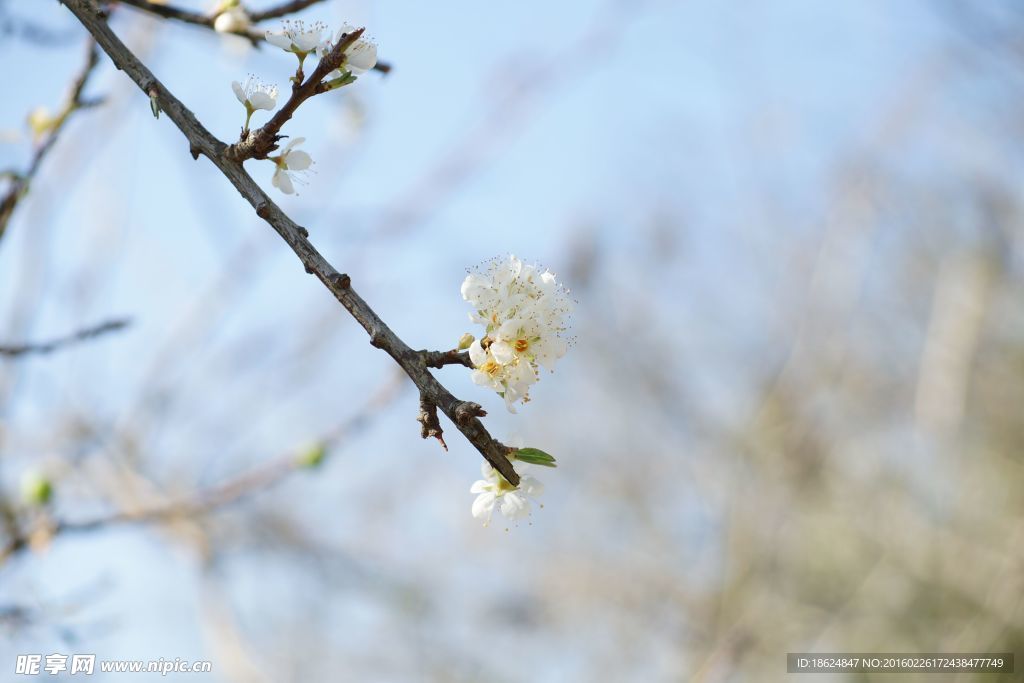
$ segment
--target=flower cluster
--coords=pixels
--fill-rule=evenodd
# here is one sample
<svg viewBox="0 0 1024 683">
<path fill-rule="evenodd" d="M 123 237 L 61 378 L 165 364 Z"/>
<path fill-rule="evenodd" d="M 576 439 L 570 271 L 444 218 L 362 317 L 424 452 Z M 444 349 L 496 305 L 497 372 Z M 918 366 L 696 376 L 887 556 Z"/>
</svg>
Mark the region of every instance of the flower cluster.
<svg viewBox="0 0 1024 683">
<path fill-rule="evenodd" d="M 518 487 L 513 486 L 496 470 L 487 462 L 482 463 L 481 471 L 484 478 L 475 482 L 470 489 L 470 493 L 478 494 L 472 506 L 473 518 L 482 519 L 485 527 L 489 524 L 495 507 L 500 502 L 499 509 L 503 516 L 511 520 L 518 520 L 530 515 L 530 498 L 537 499 L 543 492 L 543 485 L 534 477 L 521 474 L 522 465 L 513 459 L 513 465 L 520 478 L 520 483 Z"/>
<path fill-rule="evenodd" d="M 340 66 L 326 75 L 315 92 L 319 93 L 335 89 L 353 82 L 357 76 L 373 68 L 377 61 L 377 49 L 375 44 L 361 37 L 352 40 L 356 28 L 348 24 L 344 24 L 333 41 L 324 35 L 328 27 L 320 21 L 308 24 L 298 20 L 284 21 L 282 31 L 266 31 L 265 38 L 268 43 L 296 55 L 299 61 L 298 69 L 293 79 L 296 91 L 303 78 L 302 67 L 308 56 L 313 55 L 321 59 L 333 51 L 340 41 L 346 41 Z M 277 156 L 259 156 L 275 163 L 272 184 L 286 194 L 295 194 L 295 183 L 300 174 L 312 167 L 313 161 L 307 152 L 295 149 L 305 138 L 294 138 Z M 277 105 L 278 89 L 251 76 L 243 83 L 236 81 L 232 83 L 234 93 L 247 112 L 242 133 L 243 141 L 249 136 L 249 125 L 254 112 L 258 110 L 273 111 Z M 250 18 L 238 0 L 223 0 L 216 9 L 215 29 L 222 32 L 246 32 L 249 28 Z M 275 140 L 285 136 L 277 135 Z"/>
<path fill-rule="evenodd" d="M 503 397 L 509 412 L 515 412 L 515 403 L 529 401 L 529 387 L 539 379 L 539 368 L 553 369 L 554 362 L 566 353 L 567 343 L 563 335 L 566 330 L 565 318 L 571 310 L 572 304 L 567 291 L 549 270 L 541 271 L 537 266 L 525 264 L 512 254 L 509 258 L 492 260 L 485 272 L 468 274 L 461 287 L 462 297 L 476 309 L 469 316 L 472 321 L 485 326 L 485 337 L 470 344 L 469 353 L 473 365 L 472 378 L 475 383 L 493 389 Z"/>
</svg>

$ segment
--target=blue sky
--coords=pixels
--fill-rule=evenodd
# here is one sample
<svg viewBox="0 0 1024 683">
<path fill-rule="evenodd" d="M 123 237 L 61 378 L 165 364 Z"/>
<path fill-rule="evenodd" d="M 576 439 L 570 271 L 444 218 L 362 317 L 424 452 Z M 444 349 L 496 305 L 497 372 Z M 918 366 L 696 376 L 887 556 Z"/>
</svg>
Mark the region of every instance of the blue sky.
<svg viewBox="0 0 1024 683">
<path fill-rule="evenodd" d="M 469 327 L 458 289 L 466 267 L 510 251 L 565 273 L 574 239 L 595 230 L 631 296 L 657 289 L 665 326 L 701 329 L 688 343 L 698 351 L 714 349 L 773 316 L 764 301 L 789 283 L 788 262 L 771 260 L 780 246 L 820 231 L 835 163 L 877 142 L 900 107 L 901 95 L 932 68 L 942 69 L 947 31 L 926 3 L 867 0 L 840 3 L 782 0 L 769 3 L 712 2 L 326 3 L 303 16 L 365 25 L 395 69 L 387 78 L 368 73 L 351 88 L 307 103 L 283 132 L 304 137 L 317 165 L 297 197 L 283 197 L 270 187 L 271 164 L 250 162 L 246 166 L 383 317 L 412 347 L 448 347 Z M 48 270 L 34 324 L 23 332 L 43 338 L 108 316 L 133 316 L 132 332 L 63 357 L 25 364 L 16 411 L 0 417 L 27 432 L 46 425 L 54 411 L 94 410 L 115 422 L 126 418 L 148 368 L 154 363 L 204 405 L 187 423 L 151 436 L 163 452 L 207 450 L 198 480 L 214 480 L 240 468 L 250 448 L 267 456 L 329 426 L 347 406 L 332 407 L 339 387 L 356 396 L 375 388 L 391 367 L 281 243 L 206 160 L 192 161 L 182 136 L 164 116 L 154 121 L 148 103 L 124 77 L 105 65 L 89 90 L 111 99 L 103 111 L 76 116 L 54 154 L 0 246 L 0 321 L 7 321 L 31 261 L 31 241 L 49 235 Z M 194 600 L 195 588 L 176 568 L 193 562 L 133 529 L 57 545 L 37 576 L 18 579 L 43 595 L 73 590 L 98 575 L 118 586 L 106 607 L 123 621 L 102 644 L 112 656 L 185 656 L 203 648 L 179 600 Z M 197 28 L 151 22 L 126 6 L 113 21 L 116 30 L 215 135 L 230 141 L 244 120 L 229 84 L 251 72 L 284 87 L 295 60 L 273 49 L 252 51 Z M 330 497 L 377 489 L 406 458 L 429 458 L 431 481 L 458 493 L 436 495 L 391 554 L 407 570 L 435 539 L 429 531 L 449 514 L 468 516 L 469 497 L 458 498 L 477 472 L 477 461 L 461 442 L 444 461 L 409 428 L 408 398 L 357 444 L 382 456 L 336 482 L 289 482 L 287 493 L 308 498 L 312 516 L 331 513 Z M 0 59 L 29 68 L 5 69 L 0 129 L 18 131 L 32 106 L 56 106 L 81 57 L 80 41 L 45 49 L 4 37 Z M 154 356 L 192 309 L 209 302 L 207 295 L 243 243 L 259 263 L 233 283 L 246 293 L 219 315 L 213 337 Z M 646 276 L 630 263 L 649 253 L 651 207 L 672 216 L 682 253 L 669 271 Z M 278 367 L 301 367 L 301 343 L 288 330 L 321 320 L 335 360 L 291 383 Z M 78 33 L 71 16 L 55 2 L 33 7 L 33 18 L 68 36 Z M 487 400 L 496 434 L 542 432 L 527 415 L 511 418 Z M 565 410 L 555 378 L 543 380 L 530 407 L 537 415 Z M 0 168 L 25 162 L 28 144 L 0 143 Z M 480 399 L 467 377 L 450 369 L 443 376 L 457 395 Z M 782 229 L 760 215 L 779 207 L 804 219 Z M 135 602 L 166 609 L 166 621 L 122 612 Z M 230 406 L 265 411 L 241 434 Z M 423 179 L 440 166 L 462 174 L 456 187 Z M 261 362 L 268 370 L 234 383 L 231 368 Z M 383 238 L 377 232 L 411 207 L 417 217 Z M 937 105 L 953 120 L 965 115 L 946 91 Z M 585 382 L 589 369 L 567 357 L 564 373 Z M 163 475 L 182 465 L 171 457 L 158 463 Z M 544 530 L 528 529 L 520 536 L 542 542 Z M 928 151 L 902 163 L 934 163 Z M 250 355 L 232 356 L 247 338 Z M 8 11 L 25 14 L 25 5 L 8 2 Z M 455 151 L 463 165 L 444 166 Z"/>
</svg>

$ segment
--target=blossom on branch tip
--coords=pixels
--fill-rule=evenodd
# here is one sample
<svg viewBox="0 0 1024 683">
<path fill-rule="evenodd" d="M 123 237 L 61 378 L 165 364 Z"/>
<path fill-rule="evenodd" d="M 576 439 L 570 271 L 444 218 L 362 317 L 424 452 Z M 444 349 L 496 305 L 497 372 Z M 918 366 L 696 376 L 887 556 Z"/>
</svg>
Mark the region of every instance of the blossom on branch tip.
<svg viewBox="0 0 1024 683">
<path fill-rule="evenodd" d="M 244 84 L 237 81 L 232 81 L 232 88 L 238 100 L 246 108 L 246 117 L 244 130 L 248 131 L 251 117 L 256 110 L 273 110 L 276 106 L 278 91 L 277 87 L 263 82 L 250 75 L 246 80 Z"/>
<path fill-rule="evenodd" d="M 277 87 L 263 82 L 249 75 L 244 84 L 237 81 L 232 81 L 232 88 L 238 100 L 248 109 L 257 110 L 261 109 L 270 111 L 276 107 L 276 100 L 278 93 Z"/>
<path fill-rule="evenodd" d="M 285 20 L 283 24 L 283 29 L 278 32 L 267 31 L 265 35 L 267 42 L 286 51 L 295 53 L 299 58 L 300 64 L 308 54 L 316 50 L 321 45 L 322 35 L 326 27 L 322 22 L 314 22 L 308 28 L 302 20 Z"/>
<path fill-rule="evenodd" d="M 474 482 L 470 489 L 470 493 L 478 494 L 472 505 L 471 512 L 474 518 L 482 519 L 485 527 L 490 524 L 494 508 L 500 502 L 499 508 L 502 515 L 511 520 L 521 519 L 529 515 L 531 506 L 530 499 L 537 499 L 543 492 L 543 485 L 534 477 L 522 474 L 523 464 L 513 461 L 513 466 L 520 477 L 520 483 L 518 487 L 512 485 L 486 461 L 482 463 L 481 469 L 484 479 Z"/>
<path fill-rule="evenodd" d="M 360 75 L 373 68 L 377 61 L 377 47 L 375 43 L 368 39 L 361 36 L 344 50 L 345 60 L 341 67 L 355 75 Z M 325 54 L 331 50 L 333 46 L 358 29 L 350 24 L 344 23 L 340 29 L 333 44 L 329 42 L 320 47 Z"/>
<path fill-rule="evenodd" d="M 291 194 L 295 193 L 293 182 L 296 180 L 296 173 L 309 169 L 313 162 L 309 154 L 302 150 L 294 149 L 299 145 L 304 142 L 305 138 L 299 137 L 290 141 L 280 155 L 267 157 L 277 165 L 272 180 L 272 184 L 286 194 Z"/>
</svg>

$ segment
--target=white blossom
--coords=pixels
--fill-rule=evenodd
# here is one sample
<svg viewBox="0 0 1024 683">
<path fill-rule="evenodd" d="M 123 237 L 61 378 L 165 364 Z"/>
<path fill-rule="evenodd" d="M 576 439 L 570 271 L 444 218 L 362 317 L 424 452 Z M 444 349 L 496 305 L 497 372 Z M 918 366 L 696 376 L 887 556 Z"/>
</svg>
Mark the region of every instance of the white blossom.
<svg viewBox="0 0 1024 683">
<path fill-rule="evenodd" d="M 273 110 L 276 106 L 278 91 L 277 87 L 263 82 L 250 75 L 243 84 L 237 81 L 232 81 L 232 88 L 238 100 L 249 110 Z"/>
<path fill-rule="evenodd" d="M 316 50 L 321 45 L 323 32 L 327 27 L 321 22 L 315 22 L 308 26 L 301 20 L 285 20 L 283 24 L 283 29 L 278 32 L 267 31 L 265 35 L 267 42 L 286 51 L 292 52 L 299 56 L 300 62 L 310 53 Z"/>
<path fill-rule="evenodd" d="M 539 379 L 539 366 L 551 370 L 555 362 L 565 354 L 568 344 L 563 335 L 567 329 L 565 319 L 572 307 L 567 291 L 549 270 L 541 272 L 536 266 L 525 264 L 515 256 L 492 261 L 485 272 L 469 274 L 462 283 L 461 292 L 464 299 L 474 306 L 469 319 L 485 327 L 486 335 L 469 347 L 470 358 L 473 363 L 472 380 L 479 385 L 488 387 L 502 395 L 509 410 L 515 413 L 514 404 L 529 401 L 529 387 Z"/>
<path fill-rule="evenodd" d="M 363 74 L 374 67 L 377 61 L 377 47 L 375 43 L 368 39 L 361 36 L 345 49 L 344 55 L 345 59 L 339 67 L 328 74 L 324 80 L 328 82 L 343 77 L 345 70 L 356 76 Z M 346 36 L 359 29 L 345 22 L 340 29 L 334 41 L 325 41 L 318 50 L 318 55 L 322 58 L 332 50 L 334 46 Z"/>
<path fill-rule="evenodd" d="M 500 503 L 499 508 L 502 515 L 511 520 L 521 519 L 529 515 L 531 506 L 530 499 L 537 499 L 543 492 L 543 485 L 534 477 L 523 474 L 521 470 L 525 468 L 524 464 L 513 461 L 513 467 L 520 476 L 520 483 L 518 487 L 512 485 L 486 461 L 480 466 L 484 479 L 474 482 L 469 492 L 477 495 L 472 505 L 471 512 L 474 518 L 482 519 L 485 526 L 490 523 L 495 506 Z"/>
<path fill-rule="evenodd" d="M 235 33 L 244 32 L 249 29 L 252 23 L 250 17 L 243 7 L 238 4 L 234 4 L 225 8 L 224 10 L 218 13 L 214 21 L 214 28 L 217 32 L 226 33 Z"/>
<path fill-rule="evenodd" d="M 278 91 L 276 86 L 269 85 L 250 75 L 246 80 L 244 84 L 237 81 L 232 81 L 232 88 L 238 100 L 246 109 L 245 131 L 249 131 L 249 124 L 253 113 L 257 110 L 273 110 L 276 106 Z"/>
<path fill-rule="evenodd" d="M 277 165 L 272 180 L 272 184 L 286 194 L 295 194 L 294 183 L 296 172 L 306 171 L 313 163 L 309 153 L 294 148 L 304 142 L 306 138 L 298 137 L 289 142 L 280 155 L 267 157 Z"/>
</svg>

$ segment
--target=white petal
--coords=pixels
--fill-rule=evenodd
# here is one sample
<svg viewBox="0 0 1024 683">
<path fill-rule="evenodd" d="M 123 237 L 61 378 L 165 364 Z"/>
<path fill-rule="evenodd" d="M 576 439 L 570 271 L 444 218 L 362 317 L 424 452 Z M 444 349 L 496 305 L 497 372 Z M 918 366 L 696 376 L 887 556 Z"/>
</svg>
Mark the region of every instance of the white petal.
<svg viewBox="0 0 1024 683">
<path fill-rule="evenodd" d="M 525 476 L 520 478 L 520 488 L 526 495 L 531 497 L 536 498 L 542 495 L 544 491 L 544 485 L 538 480 L 531 476 Z"/>
<path fill-rule="evenodd" d="M 512 347 L 507 343 L 503 341 L 492 343 L 489 349 L 495 360 L 497 362 L 502 365 L 507 365 L 515 360 L 515 353 Z"/>
<path fill-rule="evenodd" d="M 262 91 L 258 91 L 253 93 L 250 99 L 250 104 L 254 109 L 273 110 L 276 105 L 276 97 L 272 96 L 268 93 Z"/>
<path fill-rule="evenodd" d="M 493 386 L 493 382 L 491 378 L 487 373 L 480 370 L 474 370 L 471 374 L 471 378 L 474 383 L 480 386 Z"/>
<path fill-rule="evenodd" d="M 296 150 L 288 153 L 285 160 L 289 170 L 305 170 L 312 164 L 312 160 L 309 154 L 301 150 Z"/>
<path fill-rule="evenodd" d="M 286 33 L 278 33 L 267 31 L 265 35 L 266 41 L 272 45 L 287 51 L 291 51 L 292 47 L 292 40 Z"/>
<path fill-rule="evenodd" d="M 240 103 L 245 104 L 247 99 L 243 88 L 241 83 L 237 81 L 233 81 L 231 85 L 234 92 L 236 96 Z"/>
<path fill-rule="evenodd" d="M 497 334 L 498 338 L 508 340 L 517 339 L 519 335 L 519 330 L 523 325 L 523 321 L 517 318 L 513 318 L 505 322 L 500 326 Z"/>
<path fill-rule="evenodd" d="M 482 347 L 480 340 L 476 340 L 469 346 L 469 355 L 472 362 L 475 366 L 482 366 L 487 360 L 487 352 Z"/>
<path fill-rule="evenodd" d="M 317 30 L 312 30 L 295 36 L 293 41 L 299 51 L 308 53 L 315 50 L 319 45 L 321 41 L 321 32 Z"/>
<path fill-rule="evenodd" d="M 530 507 L 528 501 L 516 492 L 508 492 L 502 498 L 501 513 L 509 519 L 518 519 L 528 515 Z"/>
<path fill-rule="evenodd" d="M 354 26 L 346 22 L 341 27 L 337 35 L 336 42 L 341 40 L 344 36 L 352 33 L 358 29 Z"/>
<path fill-rule="evenodd" d="M 353 71 L 358 70 L 366 71 L 373 68 L 377 61 L 377 46 L 369 41 L 359 40 L 346 52 L 346 60 L 348 65 L 353 67 Z"/>
<path fill-rule="evenodd" d="M 485 517 L 489 521 L 497 498 L 493 492 L 483 492 L 474 501 L 472 505 L 471 511 L 473 518 L 480 518 Z"/>
<path fill-rule="evenodd" d="M 273 175 L 272 184 L 286 194 L 294 194 L 294 187 L 290 177 L 286 171 L 280 168 L 278 168 Z"/>
<path fill-rule="evenodd" d="M 477 480 L 471 485 L 470 493 L 479 494 L 489 490 L 489 482 L 482 480 Z"/>
<path fill-rule="evenodd" d="M 282 153 L 285 156 L 295 147 L 301 144 L 306 140 L 303 136 L 294 138 L 287 144 Z"/>
</svg>

